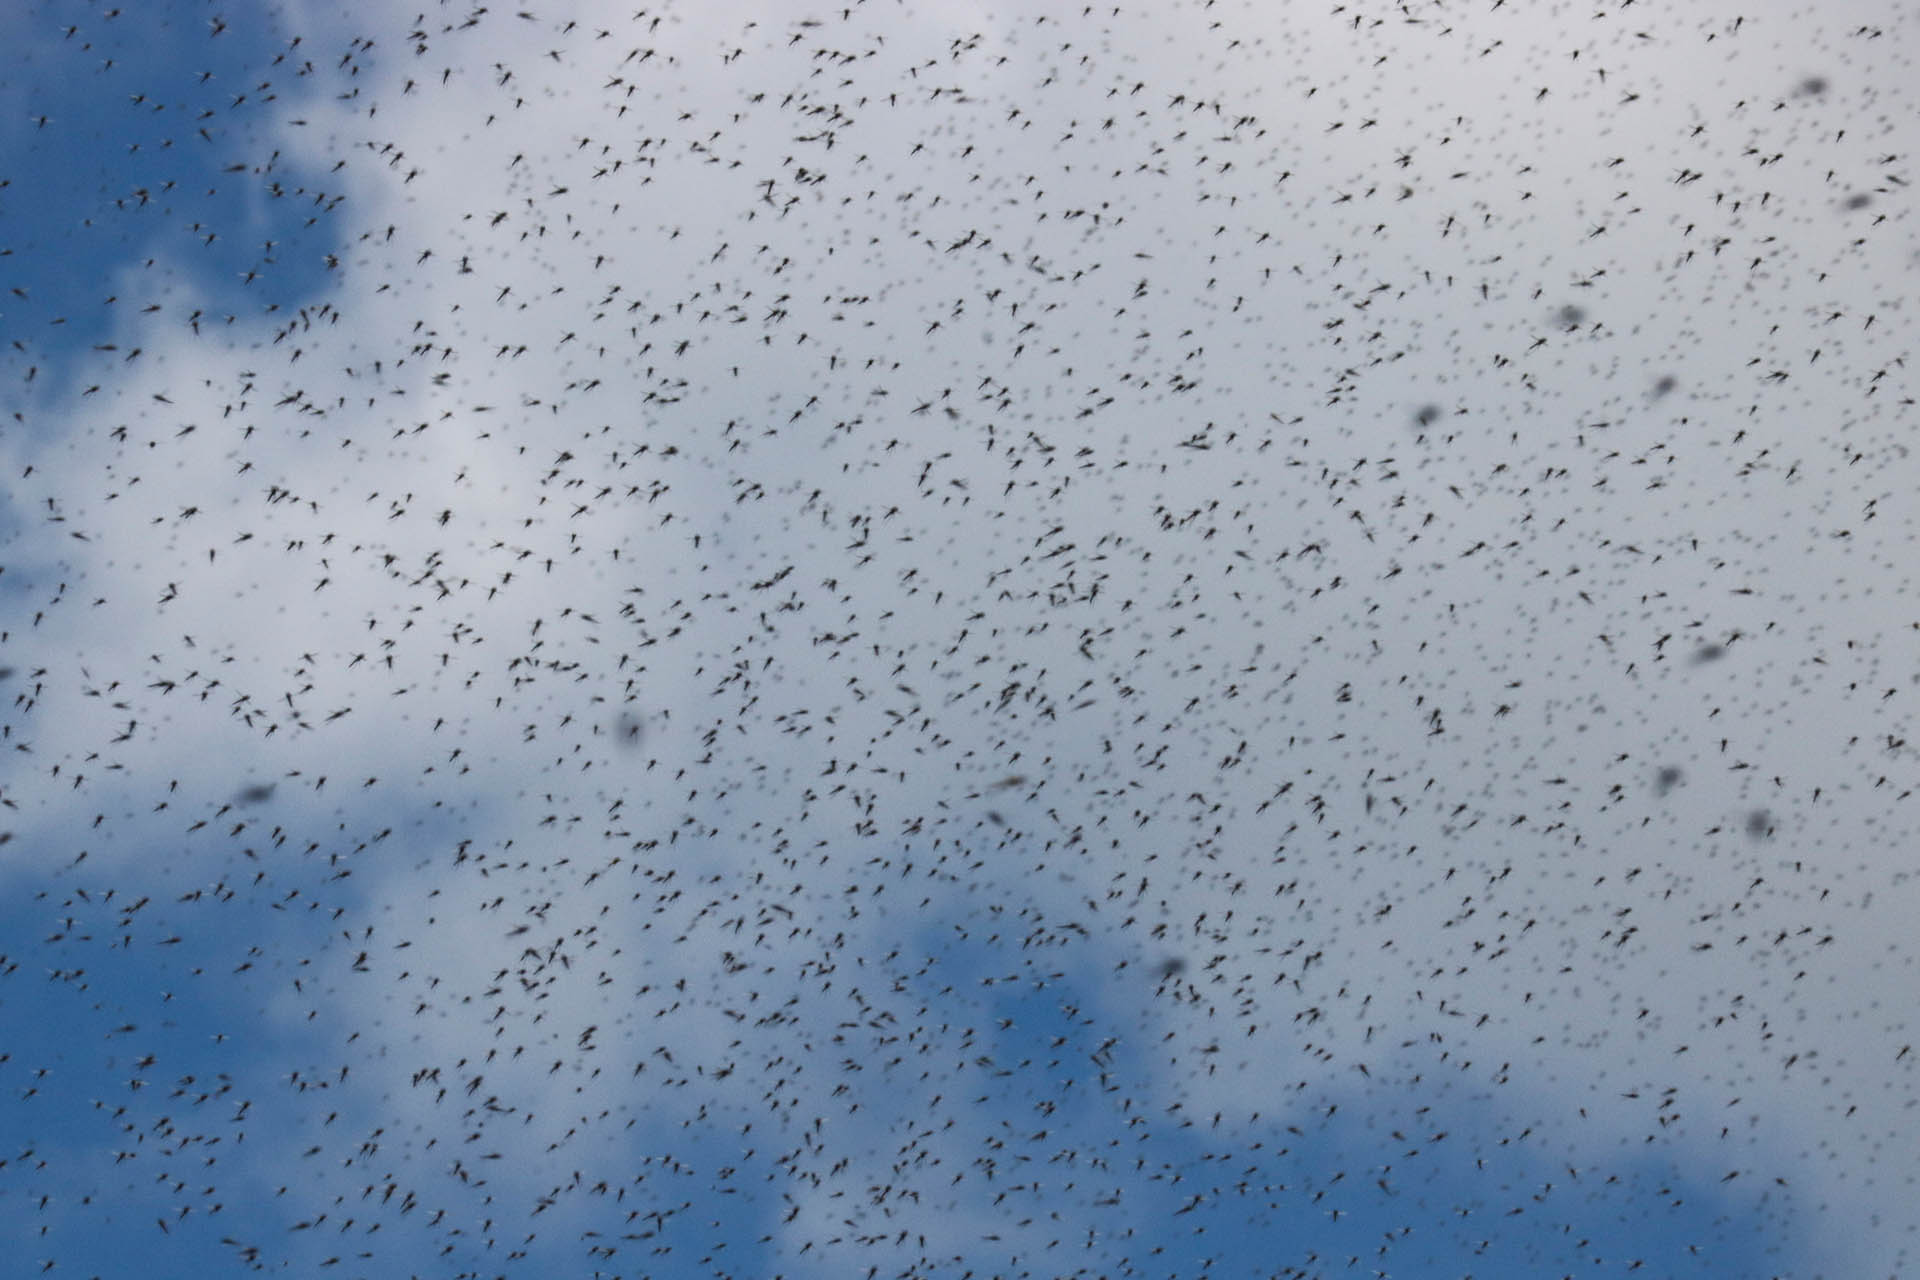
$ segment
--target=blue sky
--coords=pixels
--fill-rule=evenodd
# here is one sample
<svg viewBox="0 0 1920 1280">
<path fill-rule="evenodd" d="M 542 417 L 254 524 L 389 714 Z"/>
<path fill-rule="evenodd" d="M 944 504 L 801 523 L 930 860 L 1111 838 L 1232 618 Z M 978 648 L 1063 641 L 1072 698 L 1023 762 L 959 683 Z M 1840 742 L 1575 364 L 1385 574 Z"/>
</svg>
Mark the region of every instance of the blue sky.
<svg viewBox="0 0 1920 1280">
<path fill-rule="evenodd" d="M 1670 1275 L 1801 1274 L 1809 1263 L 1799 1205 L 1777 1190 L 1729 1187 L 1665 1153 L 1622 1152 L 1570 1175 L 1483 1078 L 1451 1069 L 1420 1045 L 1398 1054 L 1419 1085 L 1345 1090 L 1333 1116 L 1290 1109 L 1227 1134 L 1203 1117 L 1149 1110 L 1154 1050 L 1137 1035 L 1112 1036 L 1129 1014 L 1066 949 L 1040 963 L 945 920 L 904 941 L 902 954 L 929 958 L 910 995 L 934 1012 L 920 1026 L 956 1065 L 946 1084 L 993 1139 L 996 1167 L 955 1170 L 1005 1207 L 1003 1243 L 934 1265 L 1016 1268 L 1032 1252 L 1046 1271 L 1169 1276 L 1332 1272 L 1354 1255 L 1394 1274 L 1623 1274 L 1631 1259 Z M 352 1115 L 366 1102 L 309 1066 L 317 1104 L 286 1078 L 300 1064 L 330 1061 L 326 1036 L 299 1024 L 263 1031 L 256 1018 L 263 985 L 233 974 L 249 947 L 211 945 L 194 925 L 155 964 L 149 935 L 74 976 L 116 930 L 114 911 L 79 907 L 73 921 L 43 902 L 8 912 L 8 937 L 34 938 L 37 955 L 61 974 L 15 987 L 11 1065 L 34 1095 L 14 1104 L 24 1150 L 11 1163 L 15 1193 L 36 1186 L 66 1208 L 24 1215 L 20 1246 L 84 1274 L 181 1273 L 232 1266 L 238 1249 L 257 1247 L 263 1267 L 310 1271 L 331 1256 L 365 1269 L 442 1273 L 454 1258 L 478 1271 L 582 1267 L 580 1241 L 548 1230 L 517 1266 L 451 1231 L 500 1214 L 477 1188 L 420 1187 L 423 1209 L 449 1210 L 438 1230 L 373 1208 L 363 1196 L 320 1208 L 344 1229 L 297 1228 L 317 1216 L 301 1152 L 329 1142 L 320 1108 Z M 571 1229 L 601 1231 L 625 1259 L 670 1246 L 680 1267 L 725 1245 L 721 1274 L 773 1274 L 790 1265 L 763 1242 L 783 1210 L 776 1154 L 736 1123 L 756 1108 L 703 1119 L 637 1089 L 625 1121 L 601 1137 L 595 1163 L 631 1170 L 621 1208 L 576 1191 L 551 1212 Z M 320 948 L 327 934 L 313 913 L 275 919 L 260 895 L 242 894 L 218 907 L 231 935 L 272 937 L 275 951 Z M 938 1127 L 884 1087 L 863 1099 L 864 1122 L 895 1136 Z M 854 1205 L 846 1232 L 889 1235 L 913 1210 Z M 879 1073 L 901 1036 L 859 1035 L 843 1050 Z M 184 1110 L 207 1135 L 198 1145 L 169 1147 Z M 625 1221 L 633 1210 L 669 1214 L 660 1225 Z M 356 1214 L 380 1236 L 343 1228 Z M 1096 1210 L 1109 1199 L 1126 1207 L 1121 1216 Z"/>
<path fill-rule="evenodd" d="M 628 10 L 553 3 L 495 11 L 31 4 L 0 16 L 0 305 L 6 494 L 1 531 L 0 1234 L 21 1275 L 1294 1276 L 1898 1276 L 1914 1246 L 1909 825 L 1912 511 L 1906 52 L 1914 36 L 1886 15 L 1709 5 L 1676 15 L 1609 6 L 1581 19 L 1504 8 L 960 5 Z"/>
<path fill-rule="evenodd" d="M 6 78 L 8 186 L 1 190 L 7 227 L 8 320 L 13 360 L 39 364 L 52 394 L 73 393 L 65 378 L 84 352 L 113 337 L 117 315 L 107 302 L 122 275 L 144 270 L 192 280 L 210 325 L 301 305 L 327 289 L 325 259 L 335 242 L 325 173 L 296 153 L 258 155 L 259 116 L 302 94 L 299 49 L 288 50 L 291 36 L 270 12 L 231 22 L 217 39 L 207 36 L 213 20 L 229 23 L 217 6 L 174 4 L 127 7 L 111 20 L 94 4 L 31 4 L 7 19 L 20 38 Z"/>
</svg>

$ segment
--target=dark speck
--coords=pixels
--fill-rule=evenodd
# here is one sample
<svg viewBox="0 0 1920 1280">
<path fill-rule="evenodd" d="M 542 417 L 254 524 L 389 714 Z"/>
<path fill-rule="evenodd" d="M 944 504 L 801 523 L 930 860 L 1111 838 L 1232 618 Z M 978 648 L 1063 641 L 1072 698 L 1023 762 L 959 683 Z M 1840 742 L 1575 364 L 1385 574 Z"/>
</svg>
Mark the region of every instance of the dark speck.
<svg viewBox="0 0 1920 1280">
<path fill-rule="evenodd" d="M 624 747 L 636 747 L 640 745 L 643 734 L 643 722 L 639 717 L 629 712 L 623 712 L 617 718 L 614 725 L 614 730 L 617 742 Z"/>
</svg>

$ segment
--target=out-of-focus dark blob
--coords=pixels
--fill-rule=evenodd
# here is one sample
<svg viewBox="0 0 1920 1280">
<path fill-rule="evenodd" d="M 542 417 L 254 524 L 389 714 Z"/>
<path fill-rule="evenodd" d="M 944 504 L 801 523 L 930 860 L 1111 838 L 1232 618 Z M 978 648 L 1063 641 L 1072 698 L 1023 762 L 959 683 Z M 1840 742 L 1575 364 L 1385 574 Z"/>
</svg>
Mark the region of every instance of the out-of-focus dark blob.
<svg viewBox="0 0 1920 1280">
<path fill-rule="evenodd" d="M 1439 420 L 1442 414 L 1441 406 L 1430 403 L 1423 405 L 1417 409 L 1414 415 L 1414 421 L 1417 427 L 1422 429 L 1429 428 Z"/>
<path fill-rule="evenodd" d="M 1755 840 L 1769 837 L 1773 831 L 1773 820 L 1771 814 L 1765 808 L 1752 810 L 1748 815 L 1746 821 L 1746 833 Z"/>
<path fill-rule="evenodd" d="M 1570 327 L 1579 325 L 1585 321 L 1587 317 L 1586 309 L 1574 304 L 1565 304 L 1556 313 L 1556 317 L 1561 323 Z"/>
<path fill-rule="evenodd" d="M 271 798 L 275 790 L 275 783 L 257 783 L 245 786 L 236 794 L 234 802 L 241 805 L 253 805 L 263 803 Z"/>
<path fill-rule="evenodd" d="M 1726 647 L 1717 643 L 1709 643 L 1702 646 L 1696 650 L 1692 656 L 1692 662 L 1697 665 L 1715 662 L 1726 655 Z"/>
<path fill-rule="evenodd" d="M 1684 778 L 1684 771 L 1676 765 L 1666 765 L 1658 770 L 1655 777 L 1655 788 L 1658 795 L 1665 796 L 1675 788 Z"/>
<path fill-rule="evenodd" d="M 644 724 L 641 718 L 630 712 L 622 712 L 616 719 L 613 727 L 616 740 L 623 747 L 636 748 L 641 744 L 644 732 Z"/>
<path fill-rule="evenodd" d="M 1830 86 L 1828 80 L 1822 76 L 1815 75 L 1804 78 L 1798 87 L 1801 93 L 1808 96 L 1821 96 L 1825 94 Z"/>
<path fill-rule="evenodd" d="M 1844 203 L 1846 210 L 1855 211 L 1867 208 L 1872 204 L 1872 197 L 1870 193 L 1860 192 L 1848 197 Z"/>
<path fill-rule="evenodd" d="M 1165 981 L 1177 978 L 1186 971 L 1186 960 L 1181 957 L 1175 956 L 1164 959 L 1158 967 L 1158 973 L 1161 980 Z"/>
<path fill-rule="evenodd" d="M 1655 381 L 1652 393 L 1655 398 L 1665 397 L 1677 388 L 1677 379 L 1671 375 L 1663 375 Z"/>
</svg>

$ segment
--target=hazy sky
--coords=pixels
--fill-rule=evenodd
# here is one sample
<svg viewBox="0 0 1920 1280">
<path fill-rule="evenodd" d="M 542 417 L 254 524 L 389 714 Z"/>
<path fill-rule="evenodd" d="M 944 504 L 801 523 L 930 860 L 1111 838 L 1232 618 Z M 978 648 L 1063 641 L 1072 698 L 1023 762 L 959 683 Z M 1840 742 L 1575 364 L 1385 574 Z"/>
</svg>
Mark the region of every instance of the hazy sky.
<svg viewBox="0 0 1920 1280">
<path fill-rule="evenodd" d="M 1891 4 L 1019 4 L 389 6 L 49 2 L 0 9 L 0 464 L 0 735 L 0 1238 L 22 1274 L 477 1276 L 1902 1276 L 1918 1229 L 1911 700 L 1920 696 L 1912 378 L 1914 26 Z"/>
</svg>

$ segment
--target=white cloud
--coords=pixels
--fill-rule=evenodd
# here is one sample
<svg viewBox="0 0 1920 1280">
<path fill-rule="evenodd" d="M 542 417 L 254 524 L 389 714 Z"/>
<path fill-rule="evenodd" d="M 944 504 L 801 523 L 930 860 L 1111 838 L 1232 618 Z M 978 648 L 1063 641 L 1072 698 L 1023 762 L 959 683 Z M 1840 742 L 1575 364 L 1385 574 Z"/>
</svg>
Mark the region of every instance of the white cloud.
<svg viewBox="0 0 1920 1280">
<path fill-rule="evenodd" d="M 353 865 L 352 922 L 320 957 L 322 998 L 281 989 L 279 1016 L 355 1030 L 353 1107 L 454 1147 L 471 1127 L 505 1156 L 494 1182 L 529 1202 L 569 1157 L 595 1182 L 630 1153 L 580 1140 L 607 1116 L 746 1116 L 827 1175 L 795 1178 L 789 1244 L 908 1228 L 898 1256 L 967 1254 L 998 1216 L 976 1186 L 933 1200 L 937 1176 L 886 1171 L 944 1083 L 840 1067 L 933 1015 L 896 984 L 917 925 L 1020 909 L 1083 932 L 1107 1010 L 1139 1049 L 1158 1111 L 1295 1119 L 1445 1072 L 1560 1160 L 1601 1176 L 1645 1137 L 1690 1166 L 1828 1203 L 1868 1267 L 1894 1266 L 1909 1159 L 1881 1147 L 1906 1082 L 1900 802 L 1904 523 L 1896 240 L 1833 208 L 1898 144 L 1891 125 L 1838 124 L 1834 99 L 1885 104 L 1871 77 L 1799 98 L 1786 54 L 1721 58 L 1732 16 L 1596 20 L 1578 41 L 1532 16 L 1182 19 L 953 9 L 920 16 L 640 20 L 499 13 L 411 48 L 397 27 L 331 77 L 349 89 L 283 110 L 276 146 L 343 161 L 339 287 L 301 311 L 188 330 L 184 286 L 114 339 L 144 358 L 42 425 L 61 446 L 8 442 L 33 536 L 17 664 L 34 689 L 32 838 L 64 861 L 83 848 L 137 882 L 158 831 L 217 868 L 236 820 L 277 874 L 309 840 Z M 998 1116 L 965 1113 L 927 1144 L 953 1170 L 987 1146 Z M 855 1187 L 897 1179 L 924 1199 L 854 1212 Z M 210 817 L 248 781 L 277 781 L 273 808 Z M 1174 955 L 1188 967 L 1149 1001 L 1154 967 Z"/>
</svg>

